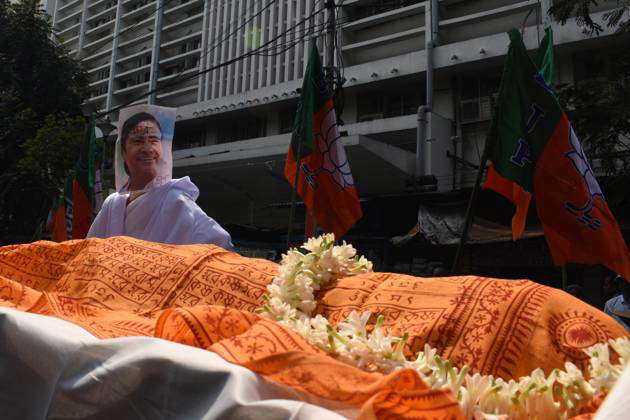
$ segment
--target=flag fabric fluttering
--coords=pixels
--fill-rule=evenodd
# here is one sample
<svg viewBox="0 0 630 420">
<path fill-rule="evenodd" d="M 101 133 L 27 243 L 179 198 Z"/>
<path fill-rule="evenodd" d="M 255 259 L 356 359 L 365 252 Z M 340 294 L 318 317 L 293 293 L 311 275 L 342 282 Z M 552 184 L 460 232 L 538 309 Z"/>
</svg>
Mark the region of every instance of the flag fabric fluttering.
<svg viewBox="0 0 630 420">
<path fill-rule="evenodd" d="M 302 198 L 318 224 L 327 232 L 334 232 L 337 238 L 341 237 L 363 216 L 357 192 L 338 128 L 332 98 L 326 84 L 320 57 L 315 42 L 312 42 L 302 88 L 300 104 L 295 119 L 292 137 L 288 152 L 284 171 L 285 177 Z"/>
<path fill-rule="evenodd" d="M 532 196 L 530 192 L 524 189 L 520 184 L 502 176 L 492 164 L 488 168 L 486 180 L 482 188 L 491 189 L 502 195 L 513 203 L 516 208 L 515 213 L 512 219 L 512 232 L 513 240 L 519 240 L 525 229 L 526 220 Z M 540 73 L 549 87 L 554 85 L 553 33 L 551 28 L 547 28 L 545 36 L 539 47 L 536 59 L 536 63 Z M 495 131 L 497 137 L 501 138 L 501 131 L 509 127 L 493 125 L 493 130 L 498 129 L 498 132 Z"/>
<path fill-rule="evenodd" d="M 485 187 L 490 188 L 508 197 L 517 204 L 517 216 L 523 220 L 513 220 L 513 228 L 523 229 L 530 198 L 534 196 L 538 214 L 555 263 L 560 266 L 569 263 L 592 264 L 602 264 L 630 280 L 630 255 L 616 219 L 611 212 L 579 141 L 550 84 L 553 73 L 549 66 L 535 64 L 528 54 L 520 33 L 513 29 L 509 34 L 511 42 L 503 75 L 492 132 L 489 138 L 489 159 L 493 162 Z M 515 237 L 519 237 L 518 230 L 513 232 Z M 538 63 L 549 63 L 539 59 Z"/>
<path fill-rule="evenodd" d="M 102 160 L 102 148 L 96 139 L 95 129 L 96 125 L 95 116 L 92 114 L 87 125 L 84 140 L 79 157 L 72 172 L 67 178 L 65 187 L 63 192 L 53 206 L 53 223 L 52 240 L 59 242 L 72 239 L 82 239 L 86 237 L 93 219 L 102 204 L 102 199 L 94 187 L 100 187 L 101 179 L 100 171 Z"/>
<path fill-rule="evenodd" d="M 49 227 L 52 228 L 51 235 L 52 241 L 58 242 L 62 242 L 68 240 L 66 225 L 66 213 L 65 198 L 62 191 L 53 203 L 50 216 L 51 220 L 50 221 Z"/>
</svg>

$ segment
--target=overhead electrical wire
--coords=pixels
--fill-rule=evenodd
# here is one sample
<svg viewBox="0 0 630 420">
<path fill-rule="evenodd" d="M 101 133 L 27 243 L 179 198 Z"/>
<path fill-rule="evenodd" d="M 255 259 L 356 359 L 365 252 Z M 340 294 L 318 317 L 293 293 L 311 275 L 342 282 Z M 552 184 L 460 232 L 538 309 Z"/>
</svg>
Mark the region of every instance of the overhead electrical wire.
<svg viewBox="0 0 630 420">
<path fill-rule="evenodd" d="M 225 67 L 252 56 L 262 55 L 280 46 L 286 46 L 286 48 L 278 52 L 277 51 L 271 55 L 279 55 L 285 52 L 293 46 L 303 41 L 305 38 L 303 37 L 287 43 L 274 45 L 265 49 L 265 48 L 281 38 L 291 34 L 299 34 L 300 32 L 294 32 L 295 29 L 303 25 L 303 23 L 325 10 L 325 8 L 321 8 L 302 19 L 290 28 L 266 42 L 259 47 L 239 56 L 233 58 L 224 62 L 189 75 L 177 80 L 173 80 L 155 88 L 122 104 L 103 112 L 99 113 L 98 118 L 115 112 L 127 106 L 165 89 L 186 81 L 196 78 L 202 75 L 221 68 Z M 312 27 L 306 27 L 302 32 L 312 31 Z M 325 23 L 315 25 L 315 27 L 325 27 Z M 339 22 L 337 28 L 346 22 Z"/>
<path fill-rule="evenodd" d="M 261 15 L 270 7 L 279 0 L 272 0 L 255 14 L 250 17 L 238 27 L 218 41 L 208 50 L 208 46 L 207 45 L 200 54 L 200 61 L 211 58 L 210 55 L 213 52 L 219 47 L 230 40 L 230 36 L 231 37 L 250 23 L 257 17 Z M 253 1 L 249 8 L 245 10 L 246 15 L 251 11 L 253 11 L 257 1 Z M 191 69 L 184 69 L 177 74 L 172 82 L 180 77 L 186 72 Z M 240 20 L 238 17 L 228 22 L 231 24 Z M 243 18 L 242 14 L 239 18 Z"/>
<path fill-rule="evenodd" d="M 119 33 L 115 35 L 112 41 L 117 38 L 125 34 L 129 31 L 133 29 L 136 29 L 136 26 L 141 24 L 143 22 L 149 18 L 137 22 L 129 26 L 122 29 Z M 156 7 L 154 11 L 153 12 L 153 16 L 151 17 L 155 18 L 157 14 L 160 10 L 165 8 L 168 4 L 169 4 L 176 0 L 165 0 L 162 4 L 161 6 Z M 121 21 L 123 17 L 124 16 L 121 16 Z"/>
<path fill-rule="evenodd" d="M 119 110 L 152 94 L 185 81 L 193 79 L 212 71 L 225 67 L 249 57 L 257 55 L 262 52 L 266 52 L 265 47 L 273 43 L 277 40 L 291 32 L 291 30 L 287 30 L 280 34 L 253 50 L 214 66 L 208 68 L 190 75 L 187 75 L 180 80 L 176 80 L 168 82 L 145 93 L 123 104 L 106 111 L 99 113 L 97 117 L 103 117 Z M 316 14 L 324 10 L 324 8 L 320 8 L 314 15 L 310 15 L 297 22 L 292 28 L 296 28 L 302 25 L 306 21 L 311 18 Z"/>
<path fill-rule="evenodd" d="M 204 57 L 212 52 L 232 35 L 236 34 L 236 31 L 247 25 L 252 20 L 260 14 L 266 9 L 279 0 L 271 0 L 258 14 L 253 16 L 231 33 L 227 35 L 221 40 L 217 42 L 207 54 L 206 55 L 207 48 L 204 51 Z M 133 29 L 138 25 L 146 20 L 145 19 L 125 28 L 113 37 L 111 41 L 113 46 L 113 41 L 122 35 L 127 33 L 129 30 Z M 159 11 L 175 0 L 165 0 L 162 4 L 153 11 L 152 17 L 156 18 L 155 17 Z M 173 77 L 177 78 L 190 69 L 185 69 L 178 74 Z M 255 3 L 254 1 L 247 11 L 253 10 Z M 231 24 L 236 21 L 240 20 L 239 17 L 234 17 L 236 18 L 229 22 Z M 201 61 L 201 54 L 200 59 Z"/>
</svg>

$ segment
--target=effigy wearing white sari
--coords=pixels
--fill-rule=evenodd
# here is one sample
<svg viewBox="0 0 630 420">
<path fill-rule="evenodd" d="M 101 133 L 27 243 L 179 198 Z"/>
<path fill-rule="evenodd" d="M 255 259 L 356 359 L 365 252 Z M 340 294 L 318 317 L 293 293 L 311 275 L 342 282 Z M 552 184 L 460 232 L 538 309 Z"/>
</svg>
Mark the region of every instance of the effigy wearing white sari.
<svg viewBox="0 0 630 420">
<path fill-rule="evenodd" d="M 207 215 L 195 202 L 199 195 L 199 190 L 188 177 L 172 180 L 172 140 L 174 132 L 175 109 L 154 106 L 140 105 L 121 110 L 118 126 L 119 137 L 116 142 L 115 151 L 115 165 L 116 191 L 107 198 L 89 230 L 87 237 L 107 238 L 114 236 L 127 236 L 150 241 L 171 244 L 196 244 L 211 243 L 227 249 L 233 249 L 230 235 L 217 222 Z M 162 155 L 158 165 L 158 174 L 143 190 L 128 192 L 129 177 L 125 169 L 120 136 L 125 120 L 140 112 L 150 113 L 160 122 L 162 134 Z"/>
<path fill-rule="evenodd" d="M 96 237 L 105 238 L 115 236 L 129 236 L 150 241 L 171 244 L 190 244 L 211 243 L 227 249 L 233 249 L 230 235 L 215 221 L 207 215 L 195 202 L 199 194 L 198 188 L 192 183 L 188 177 L 170 180 L 165 184 L 147 191 L 128 205 L 129 192 L 113 193 L 108 197 L 90 229 L 87 237 Z"/>
</svg>

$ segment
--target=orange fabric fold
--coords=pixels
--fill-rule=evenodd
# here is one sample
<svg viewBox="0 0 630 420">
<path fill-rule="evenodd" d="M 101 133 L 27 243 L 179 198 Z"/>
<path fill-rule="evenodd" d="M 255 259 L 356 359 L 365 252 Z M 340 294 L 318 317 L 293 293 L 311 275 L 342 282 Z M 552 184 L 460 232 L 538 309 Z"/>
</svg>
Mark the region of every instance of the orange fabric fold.
<svg viewBox="0 0 630 420">
<path fill-rule="evenodd" d="M 481 188 L 490 189 L 500 194 L 513 203 L 516 208 L 511 224 L 513 237 L 514 241 L 519 240 L 525 229 L 527 216 L 531 199 L 531 193 L 527 192 L 519 185 L 499 174 L 496 170 L 493 165 L 489 165 L 487 172 L 486 181 Z"/>
<path fill-rule="evenodd" d="M 311 345 L 295 333 L 253 311 L 262 304 L 266 287 L 277 272 L 278 265 L 268 261 L 246 258 L 211 245 L 168 246 L 122 237 L 70 241 L 62 243 L 44 242 L 0 248 L 0 306 L 57 317 L 75 323 L 100 338 L 132 336 L 154 336 L 215 352 L 230 362 L 244 366 L 271 380 L 293 387 L 299 392 L 357 408 L 362 418 L 462 418 L 462 413 L 450 391 L 428 389 L 415 372 L 405 369 L 388 375 L 365 372 L 337 360 Z M 624 329 L 605 314 L 563 292 L 525 280 L 503 280 L 475 277 L 423 278 L 387 273 L 371 273 L 337 280 L 319 293 L 317 312 L 336 322 L 344 319 L 353 310 L 384 314 L 386 327 L 397 333 L 407 331 L 410 337 L 405 352 L 410 357 L 428 343 L 456 365 L 468 364 L 473 372 L 496 375 L 508 379 L 526 375 L 539 366 L 547 373 L 569 361 L 585 368 L 587 359 L 581 350 L 596 343 L 627 335 Z"/>
<path fill-rule="evenodd" d="M 585 155 L 566 115 L 563 114 L 552 136 L 537 161 L 534 179 L 537 210 L 555 265 L 563 265 L 568 263 L 587 264 L 602 264 L 630 281 L 630 253 L 617 221 L 609 208 Z"/>
</svg>

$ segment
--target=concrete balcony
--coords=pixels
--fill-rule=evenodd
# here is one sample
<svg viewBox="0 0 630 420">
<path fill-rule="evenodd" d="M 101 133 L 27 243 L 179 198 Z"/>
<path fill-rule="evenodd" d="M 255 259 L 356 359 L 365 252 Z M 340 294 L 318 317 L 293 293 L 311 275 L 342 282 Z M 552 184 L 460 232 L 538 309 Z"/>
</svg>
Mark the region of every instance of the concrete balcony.
<svg viewBox="0 0 630 420">
<path fill-rule="evenodd" d="M 180 13 L 184 13 L 190 10 L 203 5 L 203 0 L 192 0 L 185 3 L 178 5 L 172 7 L 164 10 L 164 16 L 171 17 Z"/>
<path fill-rule="evenodd" d="M 171 30 L 181 28 L 186 26 L 197 21 L 201 22 L 201 21 L 203 17 L 203 13 L 202 12 L 200 13 L 178 22 L 163 26 L 163 32 L 167 32 Z"/>
<path fill-rule="evenodd" d="M 90 69 L 86 72 L 90 75 L 98 72 L 102 70 L 109 69 L 110 66 L 109 63 L 99 66 Z"/>
<path fill-rule="evenodd" d="M 150 70 L 151 64 L 148 64 L 119 73 L 116 74 L 115 77 L 117 79 L 130 76 L 148 70 Z"/>
<path fill-rule="evenodd" d="M 84 51 L 88 51 L 92 49 L 97 48 L 104 45 L 108 43 L 111 43 L 113 39 L 113 33 L 101 38 L 97 39 L 84 45 L 83 48 Z M 111 45 L 109 49 L 111 52 Z"/>
<path fill-rule="evenodd" d="M 112 48 L 110 44 L 109 48 L 104 49 L 82 59 L 83 62 L 88 63 L 95 60 L 104 58 L 106 56 L 111 54 L 112 50 Z M 84 45 L 84 49 L 86 48 Z"/>
<path fill-rule="evenodd" d="M 178 54 L 174 56 L 166 58 L 161 59 L 159 63 L 160 65 L 164 65 L 177 63 L 185 60 L 185 58 L 196 55 L 198 55 L 201 53 L 201 49 L 196 49 L 194 50 L 188 51 L 184 53 Z"/>
<path fill-rule="evenodd" d="M 70 10 L 73 6 L 82 5 L 82 1 L 80 0 L 70 0 L 64 5 L 62 7 L 58 8 L 57 13 L 65 13 L 65 12 Z"/>
<path fill-rule="evenodd" d="M 342 47 L 342 52 L 351 52 L 362 49 L 373 48 L 377 46 L 388 45 L 395 42 L 417 37 L 424 34 L 425 30 L 424 26 L 419 28 L 417 28 L 399 32 L 394 34 L 383 36 L 360 42 L 349 44 Z"/>
<path fill-rule="evenodd" d="M 107 93 L 105 93 L 95 97 L 91 97 L 86 100 L 86 103 L 92 103 L 101 101 L 105 101 L 107 97 Z"/>
<path fill-rule="evenodd" d="M 148 13 L 154 15 L 157 2 L 153 1 L 135 10 L 124 12 L 121 18 L 122 21 L 127 22 L 132 20 L 144 14 L 144 13 Z"/>
<path fill-rule="evenodd" d="M 149 82 L 144 82 L 142 83 L 141 83 L 114 91 L 115 96 L 116 95 L 127 94 L 141 90 L 146 88 L 149 86 Z"/>
<path fill-rule="evenodd" d="M 89 83 L 89 87 L 92 88 L 103 85 L 107 84 L 109 80 L 109 78 L 105 78 L 94 82 Z"/>
<path fill-rule="evenodd" d="M 111 20 L 115 20 L 115 15 L 116 7 L 118 6 L 113 6 L 100 12 L 90 16 L 86 21 L 88 24 L 106 16 L 113 13 L 114 15 Z"/>
<path fill-rule="evenodd" d="M 151 55 L 152 51 L 148 49 L 146 50 L 140 51 L 136 53 L 132 54 L 119 58 L 116 59 L 116 64 L 124 64 L 135 59 L 143 58 L 144 57 L 148 55 Z"/>
<path fill-rule="evenodd" d="M 80 27 L 80 22 L 61 30 L 60 29 L 57 33 L 57 35 L 62 37 L 69 33 L 70 33 L 74 30 L 78 30 Z"/>
<path fill-rule="evenodd" d="M 99 7 L 107 2 L 109 0 L 96 0 L 98 1 L 90 2 L 87 7 L 89 11 Z M 119 0 L 115 0 L 116 2 Z"/>
<path fill-rule="evenodd" d="M 67 47 L 72 44 L 73 44 L 79 40 L 79 35 L 77 35 L 73 37 L 66 40 L 62 42 L 62 46 L 63 45 Z"/>
<path fill-rule="evenodd" d="M 79 9 L 74 12 L 73 12 L 62 18 L 60 18 L 56 21 L 56 25 L 62 25 L 66 24 L 72 20 L 72 18 L 80 17 L 83 11 L 82 9 Z"/>
<path fill-rule="evenodd" d="M 113 19 L 100 25 L 94 28 L 90 29 L 85 32 L 85 36 L 91 38 L 102 35 L 105 32 L 110 31 L 112 36 L 113 34 L 115 23 L 115 19 Z"/>
<path fill-rule="evenodd" d="M 160 45 L 161 49 L 165 49 L 171 47 L 177 46 L 177 45 L 196 38 L 201 36 L 202 35 L 202 31 L 198 31 L 192 33 L 183 35 L 178 38 L 165 42 L 164 42 Z"/>
<path fill-rule="evenodd" d="M 159 77 L 158 81 L 161 82 L 167 82 L 172 80 L 177 77 L 181 77 L 193 74 L 193 73 L 198 72 L 198 67 L 193 67 L 195 68 L 186 69 L 185 71 L 176 73 L 171 75 L 163 76 Z"/>
<path fill-rule="evenodd" d="M 424 14 L 425 4 L 423 3 L 419 3 L 385 12 L 380 14 L 359 19 L 343 25 L 343 30 L 348 31 L 355 31 L 397 20 L 403 18 L 420 14 Z M 344 5 L 348 5 L 347 1 Z"/>
<path fill-rule="evenodd" d="M 125 48 L 133 46 L 146 41 L 152 39 L 154 34 L 150 32 L 143 35 L 139 36 L 127 41 L 119 43 L 118 47 L 121 48 Z"/>
<path fill-rule="evenodd" d="M 167 91 L 165 90 L 161 92 L 158 92 L 157 97 L 159 99 L 164 99 L 188 94 L 194 92 L 196 92 L 198 88 L 198 84 L 196 82 L 195 84 L 171 91 Z"/>
</svg>

